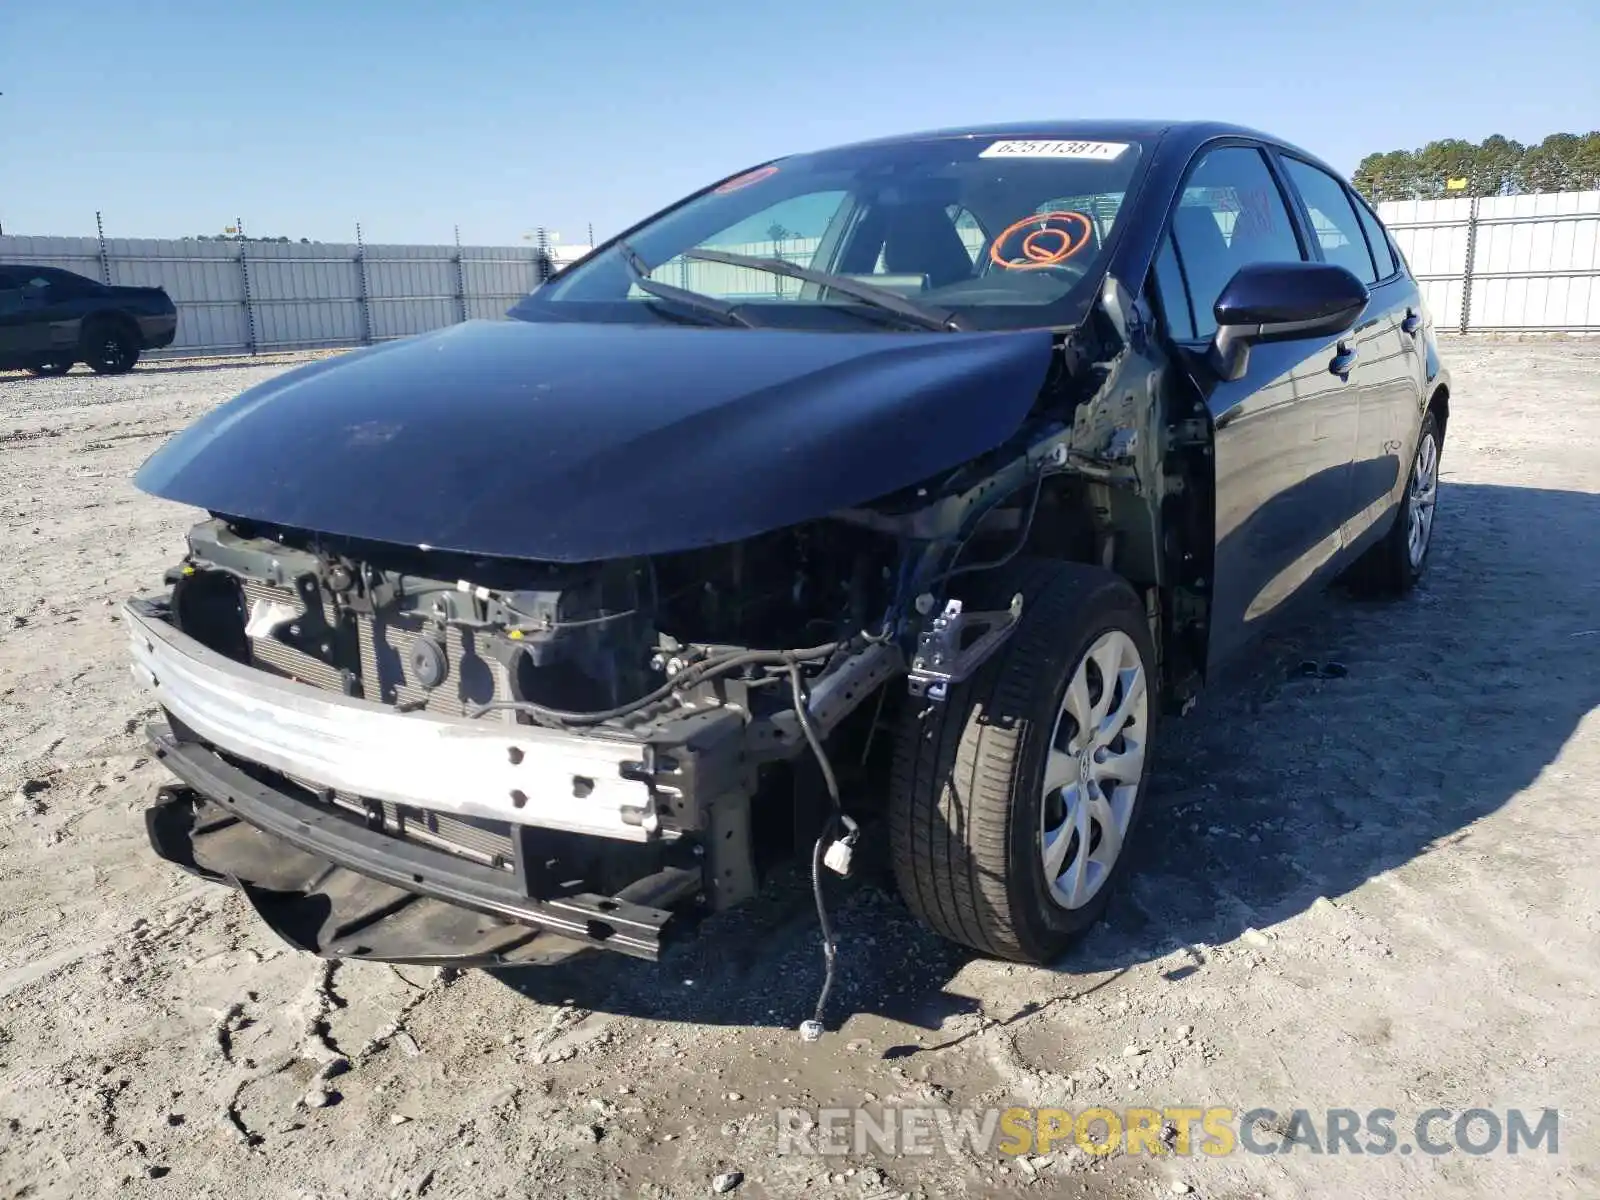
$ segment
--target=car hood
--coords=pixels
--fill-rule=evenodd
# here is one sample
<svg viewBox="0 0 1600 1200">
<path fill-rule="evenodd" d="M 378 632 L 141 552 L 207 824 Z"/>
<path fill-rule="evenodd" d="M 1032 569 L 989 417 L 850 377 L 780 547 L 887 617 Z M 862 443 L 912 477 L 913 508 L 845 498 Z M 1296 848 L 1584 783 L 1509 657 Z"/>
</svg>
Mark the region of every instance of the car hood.
<svg viewBox="0 0 1600 1200">
<path fill-rule="evenodd" d="M 668 552 L 738 539 L 860 504 L 925 479 L 1000 444 L 1018 429 L 1042 387 L 1051 352 L 1049 331 L 990 333 L 832 333 L 680 326 L 512 322 L 476 321 L 303 366 L 240 394 L 170 440 L 139 469 L 134 482 L 148 493 L 222 514 L 324 533 L 490 556 L 576 561 Z"/>
</svg>

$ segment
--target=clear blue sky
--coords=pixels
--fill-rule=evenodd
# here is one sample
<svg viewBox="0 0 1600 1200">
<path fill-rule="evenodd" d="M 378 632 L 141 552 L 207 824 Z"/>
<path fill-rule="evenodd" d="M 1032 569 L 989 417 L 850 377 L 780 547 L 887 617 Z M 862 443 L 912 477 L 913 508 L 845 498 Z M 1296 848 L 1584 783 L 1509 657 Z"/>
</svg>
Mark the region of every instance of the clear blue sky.
<svg viewBox="0 0 1600 1200">
<path fill-rule="evenodd" d="M 458 222 L 465 242 L 505 244 L 544 223 L 572 242 L 609 234 L 713 178 L 767 157 L 891 132 L 1015 119 L 1092 116 L 1212 117 L 1270 128 L 1349 171 L 1365 152 L 1496 133 L 1524 140 L 1600 126 L 1600 8 L 1594 0 L 1395 0 L 1297 4 L 1290 0 L 1124 0 L 1048 3 L 1001 0 L 565 0 L 214 0 L 0 0 L 0 222 L 8 233 L 90 234 L 99 208 L 112 236 L 174 236 L 217 231 L 241 215 L 249 233 L 348 241 L 359 217 L 370 241 L 449 241 Z"/>
</svg>

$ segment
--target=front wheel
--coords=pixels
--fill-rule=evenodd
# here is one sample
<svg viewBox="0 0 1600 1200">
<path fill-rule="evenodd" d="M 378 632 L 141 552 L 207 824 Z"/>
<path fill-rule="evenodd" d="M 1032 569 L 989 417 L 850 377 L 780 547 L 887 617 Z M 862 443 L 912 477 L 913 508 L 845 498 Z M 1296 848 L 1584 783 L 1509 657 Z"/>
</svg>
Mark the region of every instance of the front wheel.
<svg viewBox="0 0 1600 1200">
<path fill-rule="evenodd" d="M 1099 919 L 1124 868 L 1145 792 L 1157 704 L 1153 649 L 1146 616 L 1138 596 L 1120 577 L 1097 567 L 1036 560 L 996 581 L 983 607 L 1004 607 L 1016 591 L 1024 595 L 1020 623 L 1001 650 L 968 682 L 952 689 L 944 704 L 909 705 L 898 733 L 890 801 L 893 860 L 897 881 L 910 909 L 935 932 L 988 954 L 1037 963 L 1049 962 Z"/>
</svg>

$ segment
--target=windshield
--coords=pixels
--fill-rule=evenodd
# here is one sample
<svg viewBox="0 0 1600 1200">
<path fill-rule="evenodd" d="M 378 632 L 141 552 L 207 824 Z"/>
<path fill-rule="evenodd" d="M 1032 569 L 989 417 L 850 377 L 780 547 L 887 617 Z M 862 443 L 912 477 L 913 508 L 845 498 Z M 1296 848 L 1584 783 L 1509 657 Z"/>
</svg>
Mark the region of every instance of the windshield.
<svg viewBox="0 0 1600 1200">
<path fill-rule="evenodd" d="M 874 289 L 895 294 L 930 312 L 958 314 L 964 327 L 993 329 L 1065 324 L 1080 320 L 1142 153 L 1138 142 L 961 136 L 855 147 L 781 159 L 739 175 L 651 220 L 523 300 L 509 314 L 524 319 L 596 319 L 653 322 L 675 319 L 670 288 L 736 306 L 743 323 L 794 328 L 894 328 L 896 313 L 874 300 Z M 806 270 L 806 278 L 779 272 L 783 262 Z"/>
</svg>

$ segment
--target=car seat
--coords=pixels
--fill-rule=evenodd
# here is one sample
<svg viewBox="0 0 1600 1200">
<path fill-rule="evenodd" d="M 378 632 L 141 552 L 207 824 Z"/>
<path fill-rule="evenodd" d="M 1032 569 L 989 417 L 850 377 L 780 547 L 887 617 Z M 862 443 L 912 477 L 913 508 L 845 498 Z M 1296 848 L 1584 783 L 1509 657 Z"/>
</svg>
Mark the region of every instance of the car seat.
<svg viewBox="0 0 1600 1200">
<path fill-rule="evenodd" d="M 898 207 L 890 215 L 883 250 L 883 266 L 889 274 L 926 275 L 930 288 L 937 288 L 972 278 L 973 272 L 972 258 L 952 222 L 941 206 Z"/>
</svg>

